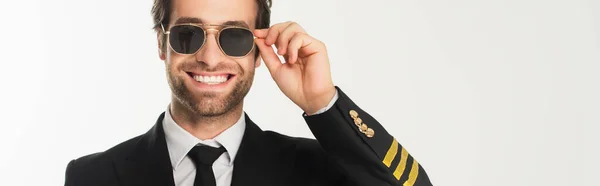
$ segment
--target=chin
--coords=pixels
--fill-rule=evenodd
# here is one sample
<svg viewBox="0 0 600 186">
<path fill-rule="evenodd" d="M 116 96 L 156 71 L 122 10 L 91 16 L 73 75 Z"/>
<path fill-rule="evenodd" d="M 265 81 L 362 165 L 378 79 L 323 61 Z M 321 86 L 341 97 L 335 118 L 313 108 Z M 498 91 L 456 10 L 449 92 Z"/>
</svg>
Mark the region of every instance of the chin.
<svg viewBox="0 0 600 186">
<path fill-rule="evenodd" d="M 251 86 L 251 81 L 246 81 L 242 78 L 236 77 L 232 78 L 228 78 L 226 84 L 222 85 L 219 87 L 206 88 L 205 85 L 198 86 L 199 81 L 195 81 L 192 77 L 188 76 L 180 79 L 179 83 L 174 83 L 173 92 L 177 100 L 192 113 L 195 115 L 202 116 L 211 117 L 225 115 L 235 110 L 243 101 Z"/>
<path fill-rule="evenodd" d="M 186 106 L 190 109 L 192 113 L 201 116 L 211 117 L 224 115 L 231 112 L 233 110 L 241 103 L 242 99 L 237 99 L 240 97 L 236 97 L 233 92 L 224 92 L 216 93 L 212 92 L 210 93 L 205 92 L 201 93 L 194 93 L 192 99 L 182 100 Z"/>
</svg>

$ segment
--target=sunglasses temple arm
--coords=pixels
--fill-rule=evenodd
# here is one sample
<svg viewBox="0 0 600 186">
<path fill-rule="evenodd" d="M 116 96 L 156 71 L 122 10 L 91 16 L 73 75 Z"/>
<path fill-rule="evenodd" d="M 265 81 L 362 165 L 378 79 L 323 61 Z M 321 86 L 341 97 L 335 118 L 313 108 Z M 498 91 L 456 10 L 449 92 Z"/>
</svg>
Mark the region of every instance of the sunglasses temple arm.
<svg viewBox="0 0 600 186">
<path fill-rule="evenodd" d="M 162 31 L 164 35 L 167 35 L 171 32 L 169 31 L 165 31 L 163 24 L 160 24 Z"/>
</svg>

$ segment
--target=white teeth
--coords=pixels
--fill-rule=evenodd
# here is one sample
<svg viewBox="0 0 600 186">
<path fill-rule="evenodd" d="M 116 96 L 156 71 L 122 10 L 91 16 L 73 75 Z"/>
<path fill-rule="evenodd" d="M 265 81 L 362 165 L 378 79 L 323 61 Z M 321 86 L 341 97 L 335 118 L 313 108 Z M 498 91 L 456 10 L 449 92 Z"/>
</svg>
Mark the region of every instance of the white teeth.
<svg viewBox="0 0 600 186">
<path fill-rule="evenodd" d="M 227 81 L 227 77 L 226 75 L 218 76 L 206 76 L 194 75 L 194 78 L 196 81 L 208 84 L 219 84 Z"/>
</svg>

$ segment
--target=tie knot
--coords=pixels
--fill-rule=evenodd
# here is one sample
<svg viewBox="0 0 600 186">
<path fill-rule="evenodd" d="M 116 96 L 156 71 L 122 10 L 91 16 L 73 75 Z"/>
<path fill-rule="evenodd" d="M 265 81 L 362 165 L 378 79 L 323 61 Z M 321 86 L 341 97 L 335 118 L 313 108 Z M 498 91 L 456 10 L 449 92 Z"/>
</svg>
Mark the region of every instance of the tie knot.
<svg viewBox="0 0 600 186">
<path fill-rule="evenodd" d="M 217 158 L 220 157 L 221 154 L 227 150 L 222 146 L 218 148 L 202 145 L 200 146 L 195 146 L 188 154 L 188 155 L 195 164 L 199 164 L 199 163 L 207 165 L 212 165 Z"/>
</svg>

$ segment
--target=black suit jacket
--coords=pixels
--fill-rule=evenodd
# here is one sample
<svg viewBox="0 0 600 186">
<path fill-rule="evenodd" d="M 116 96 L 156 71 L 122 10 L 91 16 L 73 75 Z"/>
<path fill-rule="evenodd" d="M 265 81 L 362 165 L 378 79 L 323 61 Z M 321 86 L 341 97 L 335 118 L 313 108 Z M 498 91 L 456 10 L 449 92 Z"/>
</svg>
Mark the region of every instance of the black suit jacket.
<svg viewBox="0 0 600 186">
<path fill-rule="evenodd" d="M 303 116 L 316 139 L 292 137 L 269 131 L 263 131 L 246 115 L 246 129 L 234 163 L 231 186 L 246 186 L 343 185 L 378 186 L 401 185 L 427 186 L 432 185 L 427 174 L 421 165 L 373 118 L 353 102 L 340 88 L 336 87 L 339 97 L 332 108 L 321 114 L 309 116 Z M 148 132 L 117 145 L 103 152 L 87 155 L 70 161 L 66 168 L 65 186 L 174 186 L 173 174 L 162 126 L 164 111 L 154 125 Z M 372 136 L 360 129 L 362 123 L 375 132 Z"/>
</svg>

